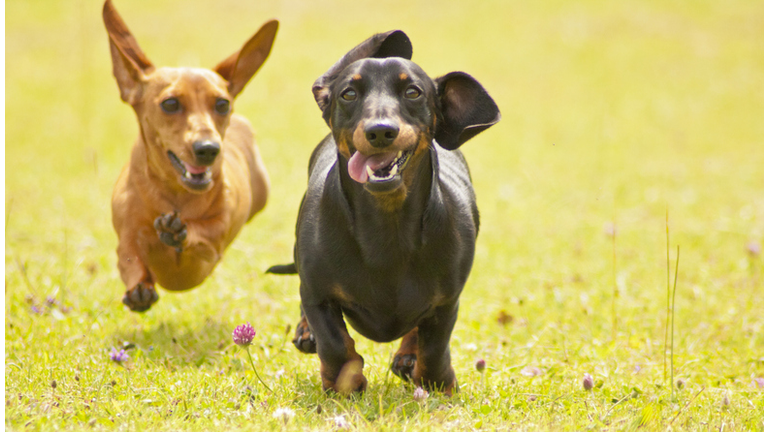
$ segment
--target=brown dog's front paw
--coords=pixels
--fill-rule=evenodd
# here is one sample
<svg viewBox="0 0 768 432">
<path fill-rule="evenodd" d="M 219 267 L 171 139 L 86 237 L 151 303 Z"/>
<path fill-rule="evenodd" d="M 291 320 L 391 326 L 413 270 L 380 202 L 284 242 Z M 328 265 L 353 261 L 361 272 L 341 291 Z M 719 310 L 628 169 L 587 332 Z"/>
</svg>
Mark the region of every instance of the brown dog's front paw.
<svg viewBox="0 0 768 432">
<path fill-rule="evenodd" d="M 297 325 L 294 338 L 292 341 L 296 348 L 301 352 L 308 354 L 313 354 L 317 352 L 316 341 L 314 335 L 311 331 L 305 317 L 302 317 L 301 321 Z"/>
<path fill-rule="evenodd" d="M 154 303 L 158 301 L 159 297 L 153 285 L 148 283 L 143 282 L 138 284 L 130 290 L 127 290 L 122 300 L 123 303 L 128 306 L 131 311 L 138 312 L 143 312 L 149 309 Z"/>
<path fill-rule="evenodd" d="M 391 365 L 391 369 L 394 374 L 402 379 L 406 381 L 410 381 L 412 379 L 412 375 L 417 358 L 416 354 L 405 354 L 397 353 Z"/>
<path fill-rule="evenodd" d="M 187 236 L 186 223 L 185 225 L 179 217 L 179 213 L 174 211 L 157 217 L 154 222 L 154 226 L 157 232 L 159 239 L 164 243 L 175 248 L 179 253 L 182 249 L 183 243 Z"/>
</svg>

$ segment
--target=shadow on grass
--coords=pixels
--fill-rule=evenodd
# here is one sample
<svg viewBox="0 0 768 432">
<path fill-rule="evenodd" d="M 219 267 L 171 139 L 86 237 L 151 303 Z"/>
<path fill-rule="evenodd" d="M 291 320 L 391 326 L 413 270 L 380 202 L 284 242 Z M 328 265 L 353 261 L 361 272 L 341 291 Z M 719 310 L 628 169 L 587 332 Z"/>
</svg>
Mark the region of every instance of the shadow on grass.
<svg viewBox="0 0 768 432">
<path fill-rule="evenodd" d="M 216 365 L 227 350 L 235 348 L 230 337 L 232 330 L 231 325 L 209 317 L 193 328 L 171 321 L 162 321 L 158 324 L 144 329 L 122 329 L 114 333 L 114 337 L 123 349 L 141 351 L 148 359 L 164 361 L 166 366 L 181 367 L 192 365 L 199 367 L 205 364 Z"/>
</svg>

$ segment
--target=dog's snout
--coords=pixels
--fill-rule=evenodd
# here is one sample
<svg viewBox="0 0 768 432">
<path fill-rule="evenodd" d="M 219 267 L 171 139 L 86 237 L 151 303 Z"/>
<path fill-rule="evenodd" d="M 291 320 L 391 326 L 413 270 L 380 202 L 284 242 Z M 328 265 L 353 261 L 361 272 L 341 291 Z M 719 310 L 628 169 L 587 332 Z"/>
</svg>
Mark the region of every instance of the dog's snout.
<svg viewBox="0 0 768 432">
<path fill-rule="evenodd" d="M 193 145 L 193 151 L 197 162 L 201 165 L 212 165 L 220 151 L 220 144 L 213 141 L 207 140 L 205 141 L 196 141 Z"/>
<path fill-rule="evenodd" d="M 399 134 L 399 127 L 397 123 L 389 121 L 378 121 L 366 127 L 364 131 L 366 138 L 373 147 L 385 147 L 391 145 Z"/>
</svg>

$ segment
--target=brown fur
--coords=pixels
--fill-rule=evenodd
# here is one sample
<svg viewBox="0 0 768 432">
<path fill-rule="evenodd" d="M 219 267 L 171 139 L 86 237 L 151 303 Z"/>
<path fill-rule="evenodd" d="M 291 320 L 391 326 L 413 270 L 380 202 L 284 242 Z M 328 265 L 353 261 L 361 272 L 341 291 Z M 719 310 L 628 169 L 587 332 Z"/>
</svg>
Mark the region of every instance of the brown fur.
<svg viewBox="0 0 768 432">
<path fill-rule="evenodd" d="M 213 69 L 154 67 L 142 51 L 109 0 L 104 3 L 103 17 L 109 37 L 114 72 L 123 100 L 131 105 L 136 113 L 140 132 L 129 161 L 118 178 L 112 197 L 113 224 L 119 238 L 118 267 L 127 289 L 124 301 L 133 311 L 144 311 L 157 300 L 156 283 L 169 290 L 187 290 L 200 284 L 212 271 L 243 225 L 265 206 L 269 187 L 268 175 L 254 141 L 252 128 L 244 117 L 228 112 L 226 116 L 214 111 L 213 100 L 226 99 L 231 103 L 267 58 L 278 27 L 277 21 L 269 21 L 237 52 Z M 211 181 L 204 189 L 193 190 L 182 182 L 167 153 L 171 151 L 181 160 L 191 164 L 194 160 L 192 144 L 203 139 L 219 143 L 221 150 L 210 168 Z M 176 248 L 161 241 L 154 223 L 159 216 L 176 212 L 187 235 Z M 183 108 L 180 113 L 167 114 L 159 104 L 169 97 L 176 97 Z"/>
</svg>

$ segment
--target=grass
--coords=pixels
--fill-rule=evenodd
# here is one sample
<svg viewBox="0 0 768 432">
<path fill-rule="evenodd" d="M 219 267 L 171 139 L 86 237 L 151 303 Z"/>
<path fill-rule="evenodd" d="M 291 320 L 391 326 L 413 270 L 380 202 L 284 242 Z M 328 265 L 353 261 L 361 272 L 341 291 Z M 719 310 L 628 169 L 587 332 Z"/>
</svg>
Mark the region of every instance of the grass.
<svg viewBox="0 0 768 432">
<path fill-rule="evenodd" d="M 97 1 L 64 2 L 11 0 L 6 2 L 5 351 L 5 427 L 13 430 L 330 430 L 347 424 L 357 430 L 509 429 L 522 430 L 763 430 L 764 394 L 756 379 L 764 376 L 763 3 L 755 1 L 670 2 L 666 1 L 485 2 L 379 2 L 115 1 L 148 56 L 158 65 L 212 66 L 236 49 L 270 16 L 282 23 L 271 58 L 238 99 L 235 109 L 251 120 L 274 187 L 267 208 L 244 229 L 206 284 L 186 294 L 161 293 L 160 302 L 144 315 L 128 312 L 120 302 L 124 289 L 117 273 L 109 205 L 111 189 L 137 131 L 133 112 L 119 100 Z M 422 401 L 386 369 L 396 344 L 375 344 L 355 335 L 370 385 L 365 395 L 346 399 L 321 393 L 318 359 L 295 352 L 289 340 L 299 312 L 298 279 L 263 275 L 269 265 L 290 261 L 295 218 L 306 180 L 306 163 L 313 147 L 327 131 L 309 90 L 312 82 L 350 48 L 374 32 L 401 27 L 414 41 L 414 60 L 433 76 L 462 69 L 482 82 L 501 107 L 503 121 L 462 147 L 473 171 L 482 221 L 475 264 L 465 291 L 451 347 L 461 391 L 451 400 L 435 394 Z M 675 304 L 674 392 L 666 381 L 667 263 L 665 227 L 668 208 L 670 244 L 682 248 Z M 272 394 L 257 382 L 245 353 L 231 342 L 231 330 L 249 320 L 258 330 L 251 354 Z M 110 349 L 126 346 L 130 359 L 121 366 L 109 361 Z M 586 372 L 595 377 L 595 389 L 585 392 L 580 382 Z M 473 367 L 480 357 L 489 365 L 482 374 Z M 274 415 L 279 408 L 291 409 L 295 416 Z"/>
</svg>

